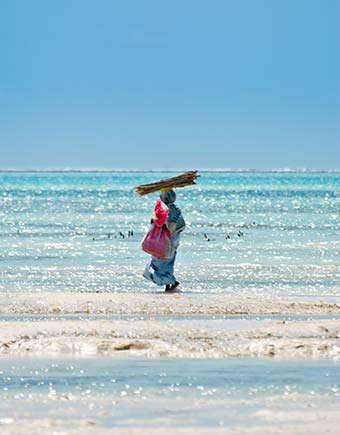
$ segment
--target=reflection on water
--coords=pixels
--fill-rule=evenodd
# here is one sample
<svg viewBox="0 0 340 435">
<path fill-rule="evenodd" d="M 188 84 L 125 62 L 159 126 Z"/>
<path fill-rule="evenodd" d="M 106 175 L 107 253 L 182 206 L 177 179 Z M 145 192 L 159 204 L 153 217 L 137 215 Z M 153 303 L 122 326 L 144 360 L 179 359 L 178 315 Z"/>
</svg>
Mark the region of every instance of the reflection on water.
<svg viewBox="0 0 340 435">
<path fill-rule="evenodd" d="M 183 235 L 177 263 L 178 273 L 186 291 L 201 292 L 250 291 L 263 294 L 338 297 L 340 245 L 339 235 L 340 189 L 340 174 L 315 173 L 291 174 L 249 173 L 203 173 L 197 186 L 178 190 L 178 202 L 189 226 Z M 147 257 L 140 249 L 140 240 L 147 229 L 151 211 L 157 194 L 139 198 L 134 195 L 132 186 L 174 174 L 139 173 L 0 173 L 0 272 L 2 276 L 0 290 L 65 290 L 139 292 L 150 291 L 150 284 L 140 277 Z"/>
<path fill-rule="evenodd" d="M 264 400 L 279 398 L 287 401 L 286 407 L 291 406 L 287 400 L 291 396 L 293 407 L 297 397 L 306 402 L 317 397 L 333 403 L 340 401 L 340 362 L 324 361 L 285 361 L 266 359 L 206 360 L 170 360 L 120 360 L 107 358 L 97 359 L 44 360 L 23 358 L 25 359 L 0 360 L 0 418 L 20 419 L 24 409 L 26 418 L 56 418 L 60 419 L 77 418 L 94 418 L 102 424 L 110 426 L 123 425 L 135 425 L 144 420 L 152 421 L 154 426 L 157 421 L 172 425 L 229 425 L 236 422 L 241 425 L 248 424 L 246 420 L 242 422 L 242 414 L 260 407 Z"/>
</svg>

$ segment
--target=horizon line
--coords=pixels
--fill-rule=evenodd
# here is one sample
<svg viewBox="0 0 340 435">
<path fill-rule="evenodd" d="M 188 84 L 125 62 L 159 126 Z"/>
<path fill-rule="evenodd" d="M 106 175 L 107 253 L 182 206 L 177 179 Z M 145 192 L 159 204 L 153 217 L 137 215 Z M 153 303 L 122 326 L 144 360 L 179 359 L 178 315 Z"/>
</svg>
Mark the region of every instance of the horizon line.
<svg viewBox="0 0 340 435">
<path fill-rule="evenodd" d="M 185 169 L 181 168 L 177 169 L 172 168 L 170 169 L 162 169 L 158 168 L 154 169 L 141 169 L 133 168 L 135 169 L 119 168 L 89 168 L 66 167 L 62 168 L 0 168 L 0 173 L 25 173 L 29 172 L 34 173 L 168 173 L 183 172 L 194 169 Z M 340 168 L 332 169 L 299 168 L 294 168 L 284 167 L 282 168 L 263 169 L 247 168 L 207 168 L 197 169 L 198 172 L 207 173 L 283 173 L 340 173 Z"/>
</svg>

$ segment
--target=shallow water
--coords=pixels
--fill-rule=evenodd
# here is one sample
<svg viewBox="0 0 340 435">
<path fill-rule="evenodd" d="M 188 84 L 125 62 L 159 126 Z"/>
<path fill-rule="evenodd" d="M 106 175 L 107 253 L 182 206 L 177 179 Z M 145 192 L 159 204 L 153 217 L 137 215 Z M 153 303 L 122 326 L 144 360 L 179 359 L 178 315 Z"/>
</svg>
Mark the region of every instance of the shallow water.
<svg viewBox="0 0 340 435">
<path fill-rule="evenodd" d="M 203 173 L 196 186 L 178 190 L 178 202 L 187 222 L 187 229 L 183 234 L 177 262 L 178 277 L 185 292 L 217 293 L 231 292 L 307 297 L 339 298 L 340 261 L 340 173 Z M 136 185 L 175 174 L 162 173 L 0 173 L 0 291 L 31 290 L 47 290 L 143 292 L 151 291 L 155 288 L 141 277 L 148 256 L 139 249 L 140 240 L 147 229 L 156 194 L 141 198 L 135 196 L 132 189 Z"/>
<path fill-rule="evenodd" d="M 340 363 L 332 361 L 284 361 L 268 359 L 204 360 L 120 360 L 108 358 L 95 359 L 67 360 L 15 358 L 11 360 L 0 358 L 0 418 L 19 420 L 23 418 L 80 419 L 93 419 L 106 426 L 135 426 L 148 421 L 153 427 L 157 424 L 200 426 L 226 426 L 236 423 L 242 425 L 255 425 L 256 421 L 242 418 L 261 407 L 266 400 L 286 400 L 285 408 L 289 407 L 289 396 L 293 399 L 291 406 L 296 407 L 295 398 L 302 398 L 306 406 L 317 398 L 333 404 L 340 401 Z"/>
</svg>

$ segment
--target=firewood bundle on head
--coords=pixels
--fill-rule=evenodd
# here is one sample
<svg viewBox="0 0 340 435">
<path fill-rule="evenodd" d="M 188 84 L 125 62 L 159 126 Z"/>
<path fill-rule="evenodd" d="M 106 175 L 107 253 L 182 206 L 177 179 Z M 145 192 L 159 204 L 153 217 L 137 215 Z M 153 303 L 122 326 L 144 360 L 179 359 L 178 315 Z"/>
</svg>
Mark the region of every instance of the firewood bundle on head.
<svg viewBox="0 0 340 435">
<path fill-rule="evenodd" d="M 167 178 L 156 182 L 140 185 L 135 187 L 134 189 L 138 195 L 142 196 L 151 193 L 158 191 L 161 189 L 170 189 L 174 188 L 183 187 L 196 184 L 195 179 L 200 176 L 197 171 L 187 171 L 180 175 L 175 177 Z"/>
</svg>

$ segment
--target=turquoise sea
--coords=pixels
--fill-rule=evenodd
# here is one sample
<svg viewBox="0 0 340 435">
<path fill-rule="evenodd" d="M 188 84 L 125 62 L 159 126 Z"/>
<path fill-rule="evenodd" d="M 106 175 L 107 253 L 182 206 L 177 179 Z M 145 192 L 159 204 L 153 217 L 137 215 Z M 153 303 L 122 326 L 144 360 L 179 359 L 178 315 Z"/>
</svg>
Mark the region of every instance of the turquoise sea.
<svg viewBox="0 0 340 435">
<path fill-rule="evenodd" d="M 0 359 L 0 426 L 9 428 L 45 418 L 67 425 L 90 422 L 106 427 L 254 427 L 274 423 L 280 426 L 284 420 L 303 427 L 302 414 L 309 422 L 316 410 L 325 412 L 339 403 L 339 360 L 301 360 L 253 358 L 207 359 L 74 358 L 8 357 L 4 354 Z M 303 298 L 316 298 L 340 302 L 340 173 L 294 173 L 202 172 L 197 185 L 177 190 L 177 202 L 187 222 L 176 262 L 177 278 L 182 282 L 182 291 L 188 293 Z M 140 248 L 141 239 L 147 230 L 157 193 L 142 198 L 134 195 L 133 186 L 176 174 L 153 172 L 0 172 L 0 291 L 99 292 L 153 292 L 158 289 L 141 276 L 148 257 Z M 30 322 L 76 320 L 93 321 L 102 319 L 138 321 L 139 316 L 99 315 L 21 315 L 15 314 L 0 315 L 0 321 L 25 321 Z M 153 316 L 149 318 L 168 322 L 200 320 L 222 321 L 225 327 L 245 316 L 206 316 Z M 295 316 L 293 320 L 306 320 L 306 316 Z M 286 321 L 283 315 L 275 318 Z M 254 321 L 251 315 L 244 320 Z M 314 315 L 315 320 L 324 318 Z"/>
<path fill-rule="evenodd" d="M 177 202 L 187 222 L 187 229 L 183 234 L 176 265 L 177 277 L 182 283 L 182 291 L 209 293 L 236 292 L 249 292 L 281 296 L 320 297 L 334 300 L 339 298 L 340 259 L 340 173 L 293 173 L 203 172 L 196 186 L 177 189 Z M 0 172 L 0 291 L 30 291 L 35 290 L 60 291 L 147 292 L 155 288 L 141 276 L 148 257 L 140 248 L 140 242 L 147 229 L 157 193 L 138 198 L 133 191 L 133 186 L 175 175 L 175 173 L 138 172 Z"/>
</svg>

